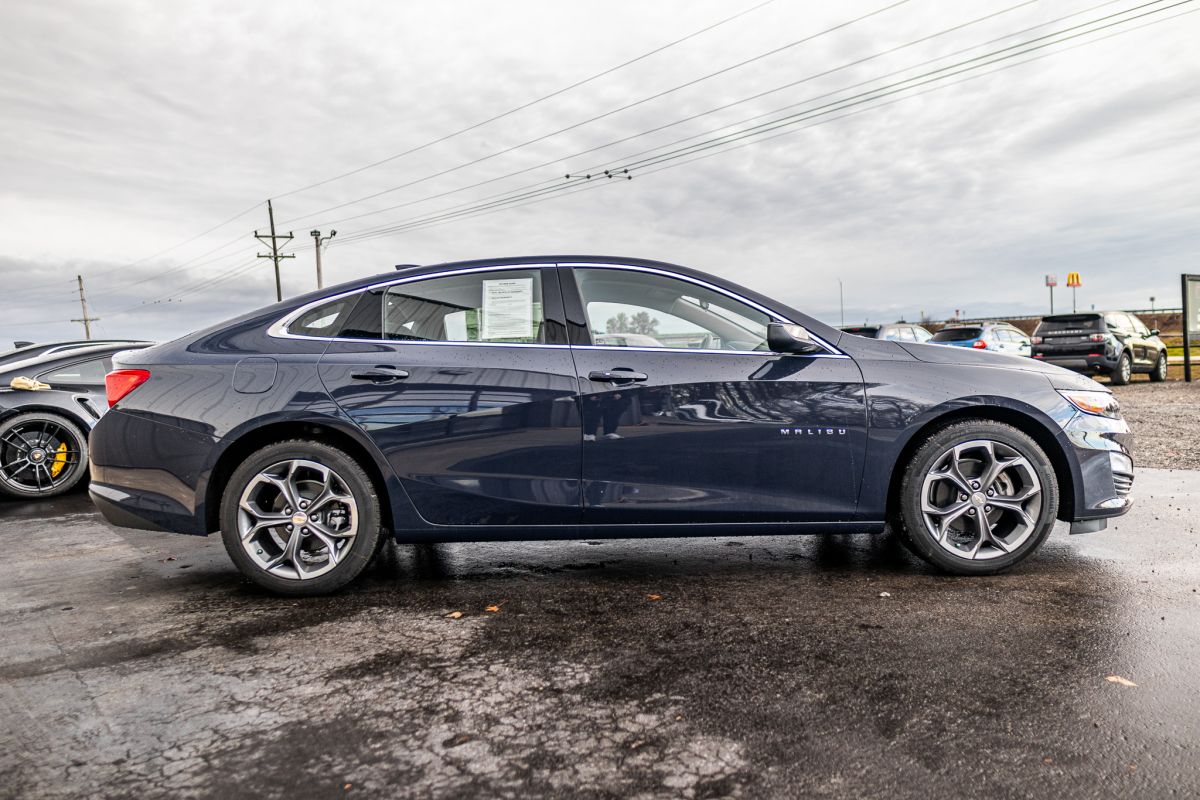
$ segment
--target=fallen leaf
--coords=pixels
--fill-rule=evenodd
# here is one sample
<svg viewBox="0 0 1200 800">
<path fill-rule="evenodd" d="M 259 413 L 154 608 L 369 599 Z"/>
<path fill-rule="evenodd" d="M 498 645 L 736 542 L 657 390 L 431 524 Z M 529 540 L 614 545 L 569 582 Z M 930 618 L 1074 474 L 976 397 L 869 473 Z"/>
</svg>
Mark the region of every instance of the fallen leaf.
<svg viewBox="0 0 1200 800">
<path fill-rule="evenodd" d="M 1115 675 L 1110 675 L 1105 678 L 1108 682 L 1130 687 L 1135 687 L 1138 685 L 1130 680 L 1121 676 Z"/>
<path fill-rule="evenodd" d="M 886 591 L 882 591 L 884 592 L 880 592 L 878 596 L 882 598 L 887 598 L 892 596 L 891 593 L 890 593 Z"/>
<path fill-rule="evenodd" d="M 657 601 L 662 599 L 662 596 L 658 594 L 647 594 L 647 598 L 652 601 Z"/>
<path fill-rule="evenodd" d="M 485 607 L 485 611 L 493 613 L 500 611 L 501 607 L 497 604 L 492 604 L 494 605 L 489 605 Z"/>
<path fill-rule="evenodd" d="M 352 788 L 352 784 L 350 783 L 345 783 L 343 787 L 343 791 L 348 791 Z"/>
<path fill-rule="evenodd" d="M 463 616 L 463 612 L 459 611 L 453 611 L 446 615 L 446 616 L 453 619 L 458 619 Z"/>
</svg>

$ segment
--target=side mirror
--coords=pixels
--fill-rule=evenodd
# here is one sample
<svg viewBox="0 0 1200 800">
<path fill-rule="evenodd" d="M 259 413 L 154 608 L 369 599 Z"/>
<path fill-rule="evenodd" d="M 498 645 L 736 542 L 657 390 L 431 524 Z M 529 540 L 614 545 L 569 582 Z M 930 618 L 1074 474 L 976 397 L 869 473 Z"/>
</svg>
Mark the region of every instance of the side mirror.
<svg viewBox="0 0 1200 800">
<path fill-rule="evenodd" d="M 1151 329 L 1149 335 L 1152 336 L 1157 336 L 1161 333 L 1159 329 Z"/>
<path fill-rule="evenodd" d="M 823 352 L 824 348 L 813 339 L 805 327 L 799 325 L 773 322 L 768 324 L 768 346 L 771 351 L 779 353 L 800 354 L 814 354 Z"/>
</svg>

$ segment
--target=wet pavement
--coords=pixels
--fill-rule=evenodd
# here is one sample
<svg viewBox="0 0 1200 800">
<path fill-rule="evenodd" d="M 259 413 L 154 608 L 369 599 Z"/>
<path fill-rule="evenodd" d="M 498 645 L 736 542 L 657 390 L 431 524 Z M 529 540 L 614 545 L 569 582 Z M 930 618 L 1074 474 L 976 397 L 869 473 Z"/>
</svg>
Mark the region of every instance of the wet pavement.
<svg viewBox="0 0 1200 800">
<path fill-rule="evenodd" d="M 1196 796 L 1200 789 L 1200 471 L 1142 470 L 1135 490 L 1139 506 L 1105 533 L 1068 538 L 1062 525 L 1034 560 L 1003 577 L 963 578 L 940 576 L 907 554 L 891 536 L 786 537 L 396 546 L 349 592 L 314 600 L 285 600 L 263 594 L 239 578 L 217 540 L 118 530 L 103 523 L 82 494 L 39 504 L 0 503 L 0 536 L 7 548 L 0 592 L 0 797 L 507 797 L 1013 797 Z"/>
</svg>

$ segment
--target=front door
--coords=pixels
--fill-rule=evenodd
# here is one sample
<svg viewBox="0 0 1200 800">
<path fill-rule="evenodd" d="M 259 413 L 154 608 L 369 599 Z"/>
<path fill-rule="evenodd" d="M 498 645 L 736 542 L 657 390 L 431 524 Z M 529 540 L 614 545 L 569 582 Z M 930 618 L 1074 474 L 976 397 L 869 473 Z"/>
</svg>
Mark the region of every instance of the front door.
<svg viewBox="0 0 1200 800">
<path fill-rule="evenodd" d="M 566 347 L 556 269 L 510 267 L 498 270 L 474 270 L 377 287 L 361 293 L 336 323 L 340 329 L 319 364 L 321 379 L 338 406 L 371 437 L 386 456 L 418 513 L 428 522 L 441 525 L 529 525 L 578 523 L 580 511 L 580 452 L 576 381 L 570 351 Z M 318 308 L 309 314 L 317 321 L 328 322 Z"/>
<path fill-rule="evenodd" d="M 584 324 L 574 325 L 572 347 L 579 381 L 583 440 L 583 518 L 587 523 L 707 523 L 849 520 L 855 512 L 865 449 L 864 383 L 853 360 L 833 352 L 826 356 L 779 355 L 766 349 L 766 324 L 775 317 L 763 309 L 689 279 L 640 268 L 577 266 L 561 270 L 568 317 Z"/>
</svg>

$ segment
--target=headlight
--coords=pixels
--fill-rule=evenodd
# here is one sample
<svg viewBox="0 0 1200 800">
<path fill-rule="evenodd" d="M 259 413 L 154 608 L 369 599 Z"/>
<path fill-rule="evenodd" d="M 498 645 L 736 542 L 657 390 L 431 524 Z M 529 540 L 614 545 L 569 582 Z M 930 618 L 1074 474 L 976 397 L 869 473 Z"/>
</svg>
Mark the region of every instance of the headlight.
<svg viewBox="0 0 1200 800">
<path fill-rule="evenodd" d="M 1120 406 L 1118 400 L 1110 392 L 1100 391 L 1059 390 L 1059 394 L 1063 396 L 1071 405 L 1082 412 L 1116 419 L 1120 419 Z"/>
</svg>

